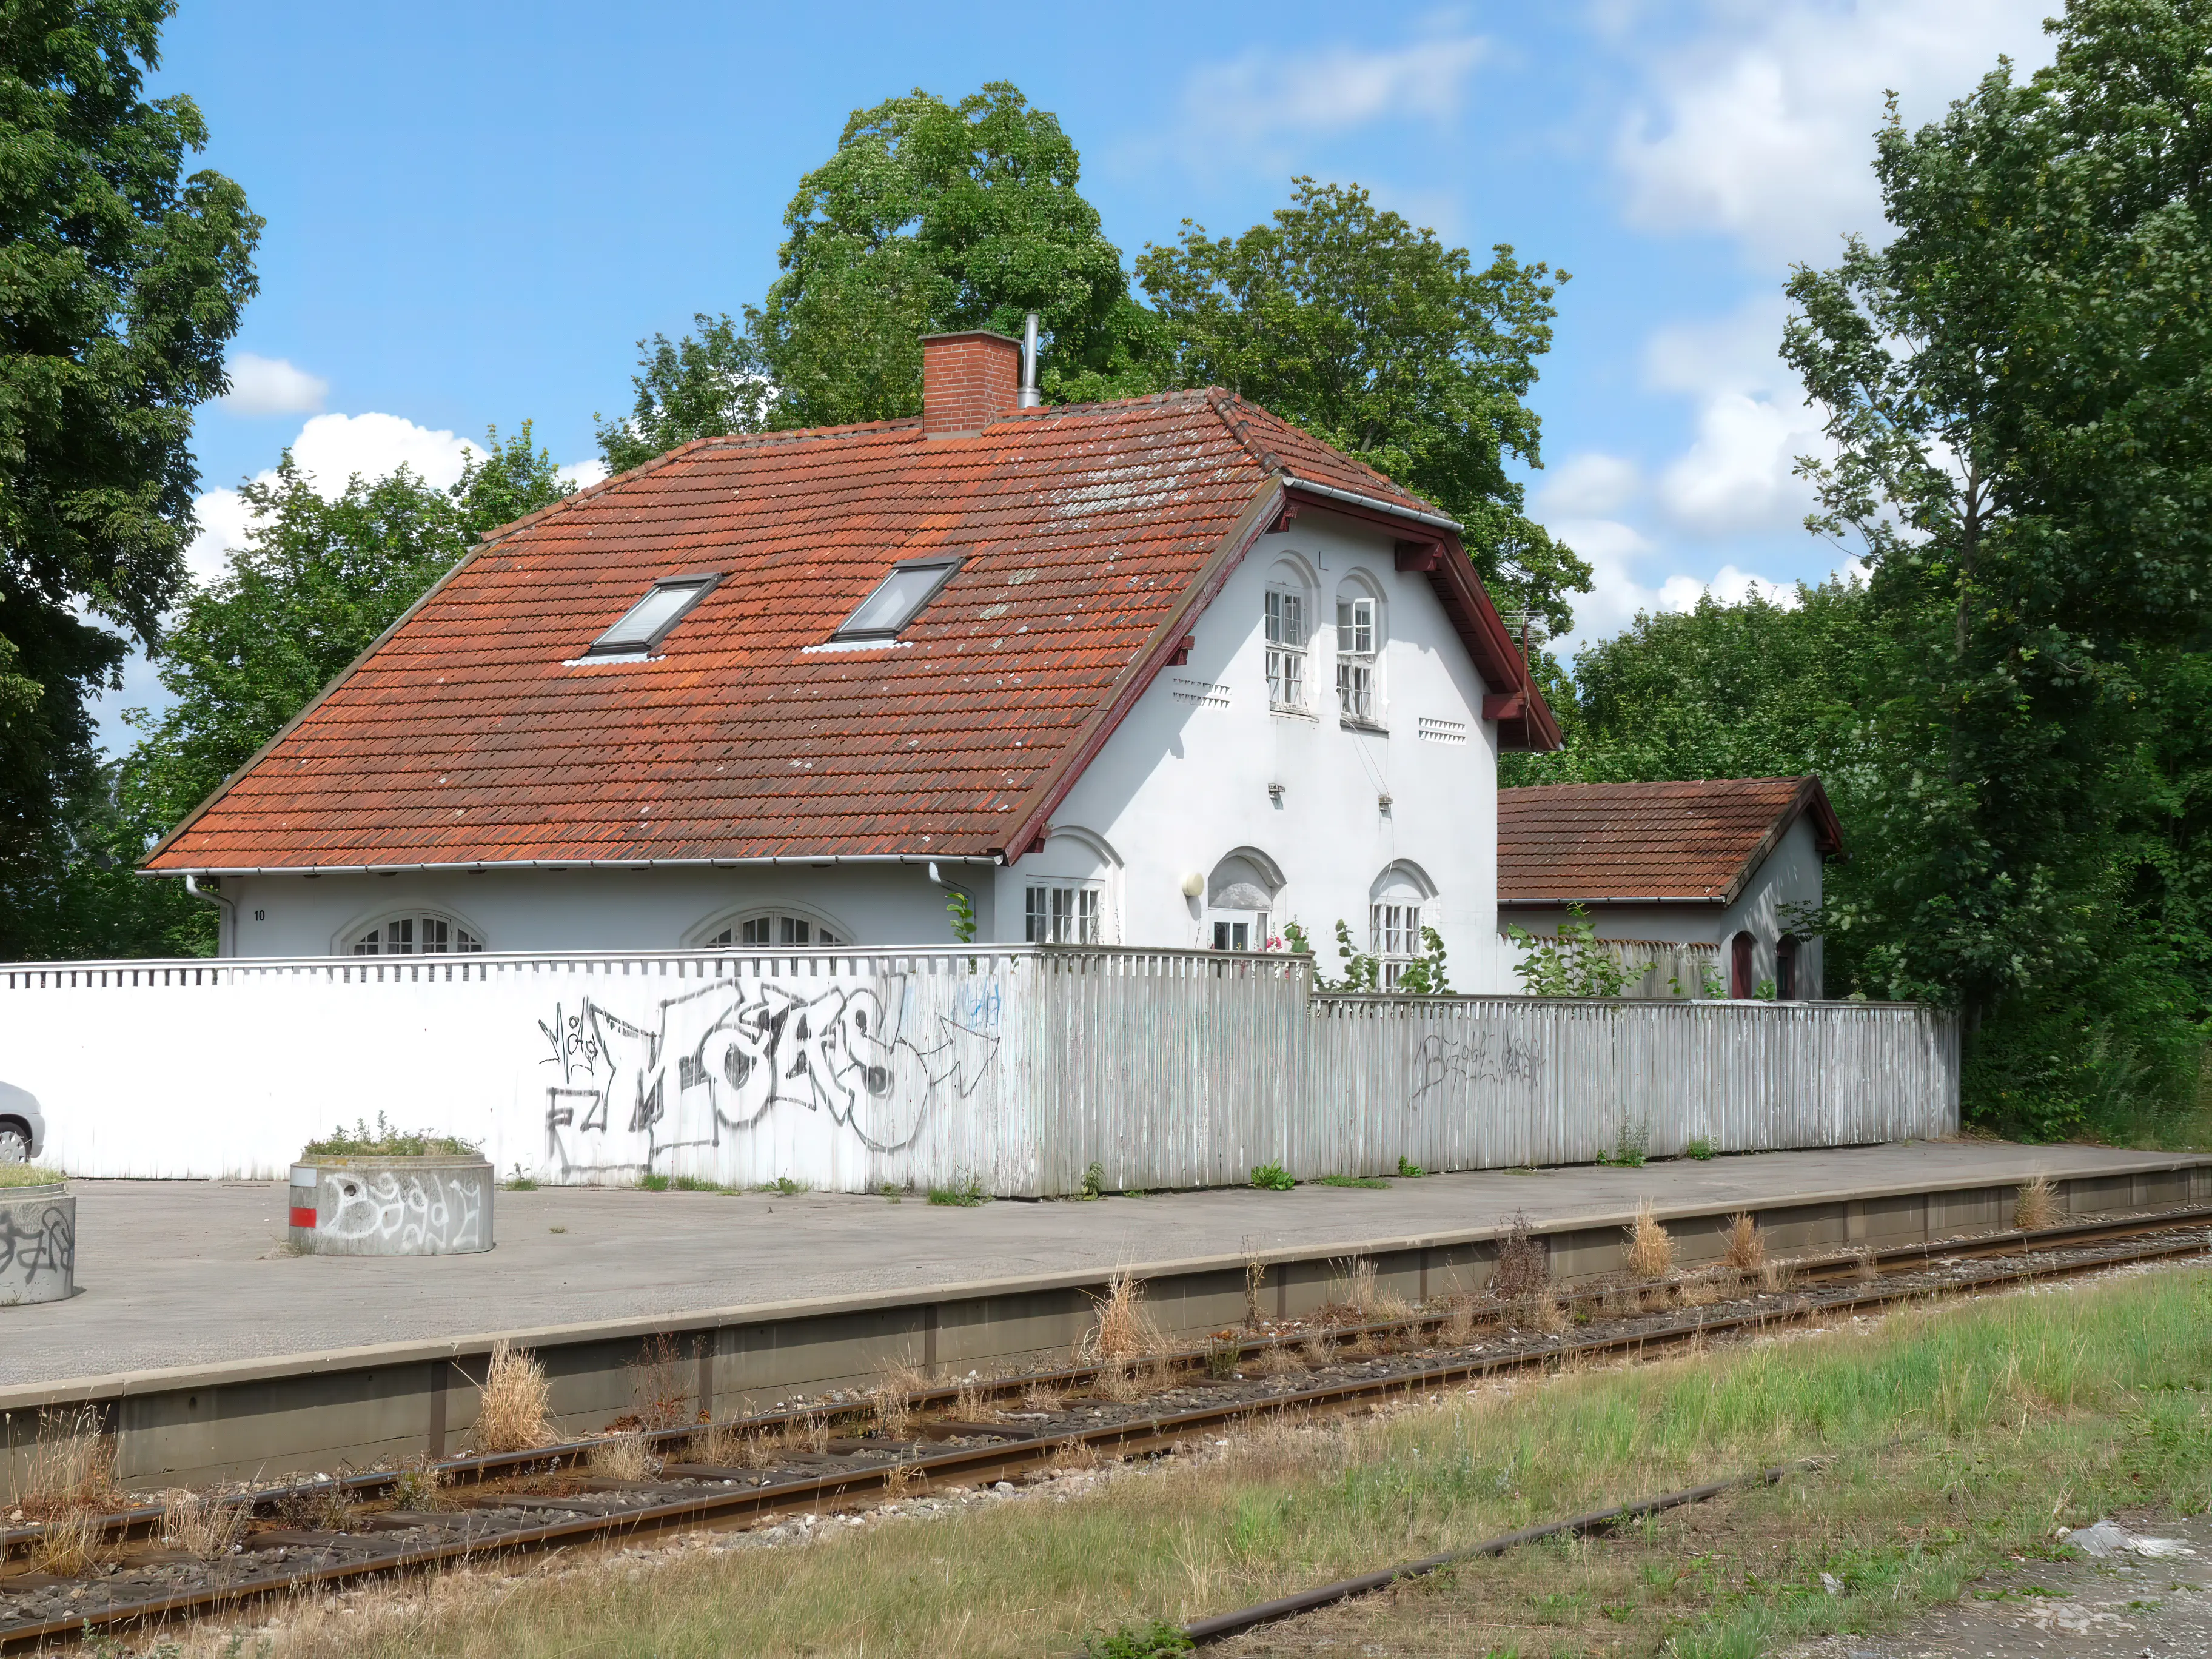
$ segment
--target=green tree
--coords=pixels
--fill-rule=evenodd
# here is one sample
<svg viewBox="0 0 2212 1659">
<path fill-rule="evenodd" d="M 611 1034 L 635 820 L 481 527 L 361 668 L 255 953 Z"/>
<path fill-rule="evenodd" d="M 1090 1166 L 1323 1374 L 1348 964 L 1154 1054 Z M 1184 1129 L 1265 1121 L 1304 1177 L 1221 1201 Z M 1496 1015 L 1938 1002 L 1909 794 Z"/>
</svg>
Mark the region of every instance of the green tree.
<svg viewBox="0 0 2212 1659">
<path fill-rule="evenodd" d="M 1870 599 L 1893 647 L 1884 738 L 1913 765 L 1891 768 L 1882 810 L 1885 891 L 1829 915 L 1881 988 L 1960 1006 L 1976 1035 L 1973 1063 L 2044 1127 L 2064 1127 L 2131 1067 L 2179 1091 L 2192 1050 L 2179 966 L 2130 924 L 2124 780 L 2157 736 L 2154 684 L 2166 654 L 2199 638 L 2212 592 L 2212 434 L 2203 418 L 2205 364 L 2211 362 L 2212 129 L 2201 107 L 2212 22 L 2191 0 L 2075 0 L 2057 24 L 2055 64 L 2020 82 L 2002 64 L 1939 123 L 1909 132 L 1893 115 L 1879 138 L 1876 167 L 1895 238 L 1879 249 L 1853 240 L 1834 270 L 1796 271 L 1784 352 L 1824 411 L 1836 459 L 1804 466 L 1820 492 L 1816 531 L 1858 538 L 1871 570 Z M 2090 1026 L 2112 1059 L 2081 1075 L 2071 1027 Z"/>
<path fill-rule="evenodd" d="M 173 8 L 161 0 L 21 0 L 0 20 L 0 266 L 9 298 L 0 314 L 0 955 L 54 954 L 70 944 L 49 896 L 81 841 L 74 828 L 105 793 L 83 700 L 88 690 L 114 683 L 129 646 L 104 620 L 150 643 L 179 586 L 198 477 L 188 447 L 194 408 L 227 390 L 222 354 L 255 286 L 251 260 L 262 224 L 234 182 L 209 171 L 184 174 L 185 155 L 204 147 L 207 129 L 190 98 L 143 99 L 143 76 L 157 65 L 160 28 Z"/>
<path fill-rule="evenodd" d="M 157 716 L 136 709 L 125 716 L 143 736 L 124 763 L 122 807 L 145 839 L 164 833 L 216 789 L 451 568 L 478 534 L 557 500 L 565 493 L 556 469 L 526 422 L 507 441 L 488 430 L 484 455 L 470 457 L 458 483 L 441 491 L 405 468 L 373 482 L 353 477 L 341 493 L 326 500 L 285 451 L 273 480 L 246 482 L 240 491 L 252 515 L 244 548 L 231 552 L 222 577 L 189 593 L 164 647 L 160 677 L 177 701 Z"/>
<path fill-rule="evenodd" d="M 1026 312 L 1037 312 L 1048 347 L 1042 355 L 1042 385 L 1056 402 L 1148 390 L 1149 315 L 1130 298 L 1119 252 L 1102 234 L 1097 212 L 1079 191 L 1079 155 L 1052 113 L 1033 108 L 1011 82 L 995 82 L 955 104 L 920 90 L 852 113 L 832 157 L 804 177 L 787 210 L 780 274 L 758 307 L 746 307 L 743 321 L 701 313 L 693 337 L 644 340 L 632 413 L 599 423 L 599 443 L 610 466 L 623 470 L 692 437 L 767 428 L 787 428 L 908 416 L 921 409 L 921 335 L 983 328 L 1018 335 Z"/>
<path fill-rule="evenodd" d="M 1160 317 L 1170 385 L 1221 385 L 1290 420 L 1437 504 L 1464 524 L 1468 553 L 1501 602 L 1542 618 L 1555 634 L 1571 626 L 1570 593 L 1589 591 L 1590 567 L 1523 514 L 1523 490 L 1508 465 L 1540 465 L 1539 418 L 1525 402 L 1551 341 L 1556 286 L 1568 279 L 1499 244 L 1485 267 L 1393 212 L 1377 209 L 1362 187 L 1295 180 L 1291 204 L 1237 237 L 1212 238 L 1189 221 L 1175 245 L 1149 247 L 1135 262 L 1139 278 Z"/>
</svg>

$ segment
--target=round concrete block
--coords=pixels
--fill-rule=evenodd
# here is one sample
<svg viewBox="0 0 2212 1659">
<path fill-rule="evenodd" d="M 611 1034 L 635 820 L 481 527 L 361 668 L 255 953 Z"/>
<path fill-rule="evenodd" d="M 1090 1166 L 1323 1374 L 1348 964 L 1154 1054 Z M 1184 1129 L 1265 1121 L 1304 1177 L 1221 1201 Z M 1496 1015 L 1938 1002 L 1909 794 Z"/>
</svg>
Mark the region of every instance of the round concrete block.
<svg viewBox="0 0 2212 1659">
<path fill-rule="evenodd" d="M 295 1165 L 291 1170 L 290 1238 L 295 1248 L 315 1254 L 362 1255 L 417 1255 L 477 1252 L 492 1249 L 494 1176 L 487 1160 L 469 1155 L 415 1157 L 319 1157 Z"/>
<path fill-rule="evenodd" d="M 31 1187 L 0 1188 L 0 1306 L 60 1301 L 73 1295 L 76 1200 L 58 1182 Z"/>
</svg>

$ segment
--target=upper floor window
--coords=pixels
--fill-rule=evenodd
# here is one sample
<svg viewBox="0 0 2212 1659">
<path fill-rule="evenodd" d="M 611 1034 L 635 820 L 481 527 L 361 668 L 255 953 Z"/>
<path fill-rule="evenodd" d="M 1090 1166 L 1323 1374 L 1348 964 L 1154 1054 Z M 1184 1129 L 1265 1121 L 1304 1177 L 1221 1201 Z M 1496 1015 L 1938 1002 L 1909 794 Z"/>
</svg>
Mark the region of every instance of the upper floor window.
<svg viewBox="0 0 2212 1659">
<path fill-rule="evenodd" d="M 1101 887 L 1096 883 L 1053 881 L 1028 883 L 1025 894 L 1025 941 L 1031 944 L 1094 945 L 1103 943 Z"/>
<path fill-rule="evenodd" d="M 481 951 L 483 942 L 468 929 L 449 917 L 432 913 L 419 913 L 385 920 L 356 935 L 350 948 L 354 955 L 403 955 Z"/>
<path fill-rule="evenodd" d="M 1266 592 L 1267 670 L 1270 705 L 1280 708 L 1303 709 L 1307 706 L 1306 679 L 1308 635 L 1305 595 L 1273 587 Z"/>
<path fill-rule="evenodd" d="M 1370 904 L 1370 953 L 1379 960 L 1381 988 L 1395 988 L 1407 965 L 1421 957 L 1422 906 L 1417 902 L 1385 902 Z"/>
<path fill-rule="evenodd" d="M 743 919 L 714 934 L 704 942 L 709 946 L 734 945 L 753 946 L 827 947 L 852 943 L 849 939 L 838 938 L 831 928 L 808 916 L 783 912 L 769 912 Z"/>
<path fill-rule="evenodd" d="M 1367 726 L 1380 723 L 1377 669 L 1380 641 L 1376 600 L 1370 595 L 1360 594 L 1340 598 L 1337 605 L 1336 651 L 1336 682 L 1340 716 L 1346 720 Z"/>
</svg>

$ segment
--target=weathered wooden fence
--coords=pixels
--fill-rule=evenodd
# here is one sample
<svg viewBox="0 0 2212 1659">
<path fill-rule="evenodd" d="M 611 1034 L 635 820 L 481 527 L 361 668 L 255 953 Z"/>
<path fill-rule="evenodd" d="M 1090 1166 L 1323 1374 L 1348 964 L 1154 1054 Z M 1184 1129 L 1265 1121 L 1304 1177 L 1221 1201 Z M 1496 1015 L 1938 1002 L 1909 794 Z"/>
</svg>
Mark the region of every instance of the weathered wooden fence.
<svg viewBox="0 0 2212 1659">
<path fill-rule="evenodd" d="M 1003 1196 L 1073 1191 L 1094 1161 L 1116 1188 L 1241 1182 L 1255 1164 L 1279 1161 L 1295 1176 L 1391 1173 L 1401 1155 L 1431 1170 L 1586 1160 L 1628 1143 L 1662 1155 L 1701 1137 L 1723 1151 L 1844 1144 L 1945 1134 L 1957 1127 L 1957 1033 L 1947 1016 L 1914 1006 L 1316 995 L 1305 958 L 1135 949 L 957 948 L 760 954 L 706 951 L 0 965 L 0 1077 L 37 1095 L 49 1121 L 51 1159 L 83 1176 L 279 1176 L 310 1137 L 362 1119 L 459 1134 L 482 1145 L 498 1168 L 555 1182 L 626 1181 L 648 1172 L 749 1186 L 787 1176 L 825 1190 L 864 1191 L 974 1178 Z"/>
</svg>

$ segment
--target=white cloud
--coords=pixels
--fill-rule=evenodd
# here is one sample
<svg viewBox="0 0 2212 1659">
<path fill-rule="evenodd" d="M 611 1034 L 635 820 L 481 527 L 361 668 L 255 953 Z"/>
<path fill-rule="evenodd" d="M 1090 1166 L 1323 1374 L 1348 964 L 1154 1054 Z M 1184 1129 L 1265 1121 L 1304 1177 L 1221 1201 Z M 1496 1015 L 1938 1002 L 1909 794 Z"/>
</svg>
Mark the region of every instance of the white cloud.
<svg viewBox="0 0 2212 1659">
<path fill-rule="evenodd" d="M 610 470 L 603 459 L 592 458 L 561 467 L 559 476 L 565 488 L 573 492 L 602 482 L 610 476 Z"/>
<path fill-rule="evenodd" d="M 1879 234 L 1880 197 L 1869 165 L 1886 90 L 1895 88 L 1908 124 L 1935 118 L 2006 53 L 2027 70 L 2049 61 L 2051 46 L 2040 28 L 2046 0 L 1860 0 L 1854 4 L 1708 0 L 1701 37 L 1648 55 L 1647 86 L 1626 112 L 1613 146 L 1631 222 L 1656 231 L 1715 231 L 1735 237 L 1759 261 L 1832 259 L 1841 231 Z"/>
<path fill-rule="evenodd" d="M 1786 528 L 1799 522 L 1812 502 L 1811 490 L 1793 471 L 1797 456 L 1828 454 L 1830 446 L 1794 374 L 1778 354 L 1787 306 L 1778 296 L 1755 298 L 1726 318 L 1661 329 L 1646 345 L 1644 381 L 1654 391 L 1680 394 L 1692 401 L 1695 436 L 1687 449 L 1661 471 L 1656 489 L 1660 507 L 1676 526 L 1705 535 Z"/>
<path fill-rule="evenodd" d="M 194 502 L 199 529 L 186 550 L 185 563 L 195 582 L 210 583 L 222 574 L 227 550 L 244 545 L 249 515 L 245 501 L 235 489 L 221 488 L 201 494 Z"/>
<path fill-rule="evenodd" d="M 1534 496 L 1540 513 L 1577 518 L 1612 514 L 1636 497 L 1642 487 L 1641 471 L 1633 461 L 1597 452 L 1584 452 L 1547 471 Z"/>
<path fill-rule="evenodd" d="M 264 357 L 252 352 L 240 352 L 228 359 L 227 366 L 233 388 L 221 401 L 222 405 L 240 414 L 253 416 L 287 413 L 312 413 L 321 410 L 329 390 L 328 380 L 299 369 L 286 359 Z"/>
</svg>

